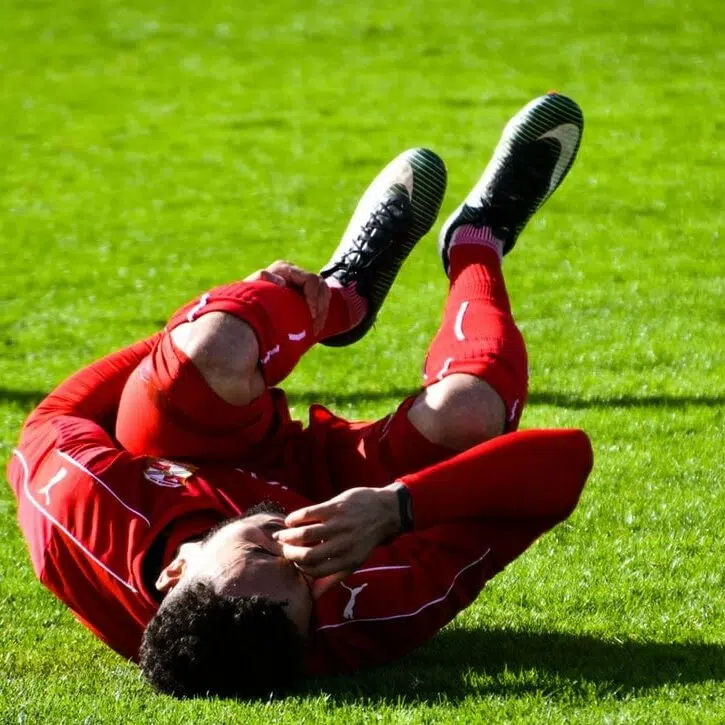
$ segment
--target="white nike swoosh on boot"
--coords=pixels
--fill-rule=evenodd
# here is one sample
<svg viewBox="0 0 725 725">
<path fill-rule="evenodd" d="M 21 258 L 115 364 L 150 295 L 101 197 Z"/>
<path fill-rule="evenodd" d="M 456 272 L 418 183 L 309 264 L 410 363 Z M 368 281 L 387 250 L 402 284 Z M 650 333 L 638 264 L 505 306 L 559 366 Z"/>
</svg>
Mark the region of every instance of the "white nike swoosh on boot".
<svg viewBox="0 0 725 725">
<path fill-rule="evenodd" d="M 558 186 L 565 172 L 575 153 L 580 133 L 579 128 L 575 125 L 570 123 L 566 123 L 558 126 L 539 137 L 540 139 L 547 138 L 552 138 L 558 141 L 561 146 L 561 151 L 549 183 L 549 195 Z"/>
</svg>

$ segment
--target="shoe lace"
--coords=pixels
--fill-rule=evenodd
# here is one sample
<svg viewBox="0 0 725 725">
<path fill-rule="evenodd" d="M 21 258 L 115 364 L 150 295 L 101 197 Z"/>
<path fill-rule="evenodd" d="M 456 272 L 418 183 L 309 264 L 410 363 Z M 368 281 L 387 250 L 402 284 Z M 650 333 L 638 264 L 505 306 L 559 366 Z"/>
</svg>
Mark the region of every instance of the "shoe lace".
<svg viewBox="0 0 725 725">
<path fill-rule="evenodd" d="M 375 238 L 381 236 L 385 239 L 392 239 L 404 225 L 406 218 L 405 198 L 399 196 L 382 200 L 369 216 L 338 261 L 335 267 L 343 272 L 345 277 L 355 278 L 360 271 L 370 267 L 375 260 L 387 247 L 383 244 L 374 244 Z"/>
</svg>

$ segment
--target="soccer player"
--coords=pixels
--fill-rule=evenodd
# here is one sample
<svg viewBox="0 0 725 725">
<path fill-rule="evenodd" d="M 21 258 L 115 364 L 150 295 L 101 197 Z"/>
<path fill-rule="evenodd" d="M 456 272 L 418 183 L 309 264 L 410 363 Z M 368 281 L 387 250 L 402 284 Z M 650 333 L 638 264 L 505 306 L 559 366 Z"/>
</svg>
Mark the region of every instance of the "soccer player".
<svg viewBox="0 0 725 725">
<path fill-rule="evenodd" d="M 439 251 L 451 284 L 443 320 L 425 361 L 425 387 L 382 421 L 367 424 L 347 422 L 314 405 L 307 429 L 290 419 L 283 392 L 275 388 L 312 344 L 348 345 L 367 333 L 404 258 L 434 222 L 445 189 L 445 168 L 433 153 L 416 149 L 397 158 L 368 189 L 322 278 L 279 263 L 246 281 L 211 290 L 175 314 L 164 332 L 101 360 L 64 382 L 30 415 L 9 467 L 9 479 L 18 499 L 18 515 L 37 575 L 91 630 L 124 656 L 137 658 L 154 687 L 180 695 L 252 695 L 284 688 L 303 674 L 346 671 L 398 658 L 426 640 L 475 599 L 486 581 L 573 510 L 593 462 L 587 435 L 576 430 L 515 432 L 526 399 L 526 350 L 510 311 L 500 264 L 530 217 L 561 182 L 573 162 L 584 122 L 575 102 L 554 94 L 533 101 L 511 120 L 483 177 L 443 227 Z"/>
</svg>

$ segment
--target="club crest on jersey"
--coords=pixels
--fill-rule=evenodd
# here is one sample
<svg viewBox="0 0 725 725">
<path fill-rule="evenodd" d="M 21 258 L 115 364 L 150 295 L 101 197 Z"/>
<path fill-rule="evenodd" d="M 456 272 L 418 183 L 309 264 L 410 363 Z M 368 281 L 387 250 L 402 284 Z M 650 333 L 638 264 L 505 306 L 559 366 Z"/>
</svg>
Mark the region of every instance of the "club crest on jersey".
<svg viewBox="0 0 725 725">
<path fill-rule="evenodd" d="M 150 460 L 144 472 L 144 477 L 150 482 L 163 487 L 176 488 L 184 486 L 186 482 L 196 472 L 196 467 L 186 464 L 183 465 L 173 461 L 158 458 Z"/>
</svg>

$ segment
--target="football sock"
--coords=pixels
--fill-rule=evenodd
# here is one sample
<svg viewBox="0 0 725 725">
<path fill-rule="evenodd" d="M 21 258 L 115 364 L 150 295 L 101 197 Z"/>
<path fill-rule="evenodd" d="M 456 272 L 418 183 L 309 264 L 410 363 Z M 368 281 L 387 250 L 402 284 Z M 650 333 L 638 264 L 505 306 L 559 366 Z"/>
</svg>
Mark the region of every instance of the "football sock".
<svg viewBox="0 0 725 725">
<path fill-rule="evenodd" d="M 553 524 L 567 517 L 574 508 L 593 465 L 593 455 L 589 439 L 582 430 L 527 430 L 504 435 L 476 446 L 447 460 L 401 478 L 411 494 L 415 528 L 422 528 L 463 518 L 546 519 Z"/>
<path fill-rule="evenodd" d="M 259 280 L 252 282 L 237 282 L 215 288 L 198 299 L 186 305 L 173 316 L 167 328 L 172 329 L 182 322 L 190 321 L 202 314 L 214 311 L 223 311 L 242 319 L 252 328 L 258 341 L 260 367 L 266 383 L 270 386 L 276 385 L 289 375 L 301 357 L 319 340 L 346 332 L 357 324 L 365 314 L 366 302 L 350 287 L 330 286 L 330 302 L 328 315 L 321 331 L 315 335 L 311 310 L 301 293 L 266 281 Z"/>
<path fill-rule="evenodd" d="M 449 244 L 449 255 L 452 248 L 456 246 L 467 245 L 481 245 L 490 247 L 496 251 L 500 260 L 503 254 L 503 242 L 495 237 L 489 227 L 476 227 L 472 225 L 462 225 L 454 231 Z"/>
<path fill-rule="evenodd" d="M 357 292 L 354 284 L 344 286 L 332 276 L 325 280 L 330 290 L 330 300 L 327 318 L 322 329 L 318 335 L 318 340 L 323 340 L 328 337 L 340 334 L 348 331 L 360 323 L 364 318 L 368 308 L 368 302 L 361 296 Z"/>
<path fill-rule="evenodd" d="M 489 309 L 496 312 L 502 311 L 510 315 L 510 306 L 501 266 L 501 257 L 496 247 L 483 242 L 479 243 L 460 241 L 449 248 L 450 290 L 446 310 L 452 303 L 454 307 L 461 301 L 475 299 L 487 301 Z M 481 231 L 471 227 L 462 227 L 476 231 Z"/>
<path fill-rule="evenodd" d="M 479 230 L 467 226 L 461 228 L 472 232 L 469 236 L 458 236 L 459 242 L 449 248 L 450 291 L 445 305 L 442 323 L 428 350 L 424 370 L 425 385 L 431 385 L 454 373 L 466 373 L 483 379 L 495 389 L 504 402 L 507 410 L 507 430 L 514 430 L 517 426 L 527 393 L 528 376 L 525 344 L 512 316 L 498 249 L 487 242 L 461 242 L 460 239 L 472 239 Z"/>
</svg>

